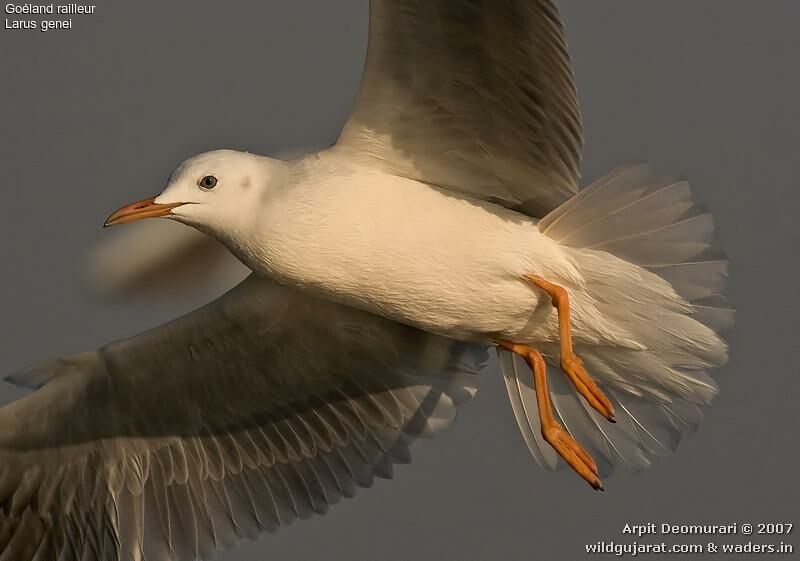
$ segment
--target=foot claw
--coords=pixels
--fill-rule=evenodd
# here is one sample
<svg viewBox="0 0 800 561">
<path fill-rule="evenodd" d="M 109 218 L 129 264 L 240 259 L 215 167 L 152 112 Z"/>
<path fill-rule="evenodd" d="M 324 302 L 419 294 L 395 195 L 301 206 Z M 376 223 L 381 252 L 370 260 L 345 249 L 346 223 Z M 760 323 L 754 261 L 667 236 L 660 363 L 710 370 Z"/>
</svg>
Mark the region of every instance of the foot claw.
<svg viewBox="0 0 800 561">
<path fill-rule="evenodd" d="M 545 439 L 574 470 L 596 490 L 604 490 L 604 486 L 598 475 L 598 469 L 596 463 L 577 441 L 571 436 L 560 426 L 555 425 L 543 430 L 543 435 Z"/>
</svg>

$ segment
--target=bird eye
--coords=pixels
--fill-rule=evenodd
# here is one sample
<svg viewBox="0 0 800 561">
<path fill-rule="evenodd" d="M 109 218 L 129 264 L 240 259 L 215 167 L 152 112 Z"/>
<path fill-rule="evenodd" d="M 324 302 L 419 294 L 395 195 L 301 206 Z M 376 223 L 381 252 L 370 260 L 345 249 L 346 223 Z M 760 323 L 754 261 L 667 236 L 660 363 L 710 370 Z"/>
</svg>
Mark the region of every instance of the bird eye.
<svg viewBox="0 0 800 561">
<path fill-rule="evenodd" d="M 199 186 L 205 189 L 210 189 L 214 188 L 217 184 L 217 178 L 211 175 L 209 175 L 202 178 L 198 183 Z"/>
</svg>

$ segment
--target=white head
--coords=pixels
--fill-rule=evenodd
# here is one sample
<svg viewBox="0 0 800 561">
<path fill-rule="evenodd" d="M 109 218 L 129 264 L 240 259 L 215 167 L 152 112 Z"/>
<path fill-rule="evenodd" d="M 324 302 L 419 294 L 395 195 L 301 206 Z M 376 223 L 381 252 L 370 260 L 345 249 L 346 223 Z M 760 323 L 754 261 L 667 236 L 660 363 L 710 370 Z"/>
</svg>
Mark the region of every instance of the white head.
<svg viewBox="0 0 800 561">
<path fill-rule="evenodd" d="M 127 205 L 114 212 L 105 222 L 105 226 L 127 223 L 146 218 L 161 217 L 179 221 L 220 238 L 229 238 L 256 218 L 260 202 L 287 183 L 288 171 L 285 162 L 253 154 L 228 150 L 218 150 L 201 154 L 188 159 L 179 165 L 171 174 L 164 189 L 160 195 Z"/>
</svg>

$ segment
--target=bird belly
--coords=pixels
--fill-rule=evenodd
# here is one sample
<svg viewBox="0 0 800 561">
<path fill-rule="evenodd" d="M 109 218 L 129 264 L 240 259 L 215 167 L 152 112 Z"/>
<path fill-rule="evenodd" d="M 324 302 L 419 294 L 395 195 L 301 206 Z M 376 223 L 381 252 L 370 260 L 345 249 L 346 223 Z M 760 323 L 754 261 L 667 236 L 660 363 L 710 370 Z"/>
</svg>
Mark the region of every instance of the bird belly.
<svg viewBox="0 0 800 561">
<path fill-rule="evenodd" d="M 556 328 L 549 300 L 521 277 L 527 272 L 548 275 L 555 267 L 560 277 L 571 274 L 571 266 L 556 244 L 538 232 L 534 219 L 493 204 L 461 197 L 409 180 L 393 178 L 390 183 L 366 188 L 350 187 L 338 189 L 335 197 L 316 208 L 312 219 L 299 225 L 296 215 L 284 225 L 273 224 L 264 246 L 269 248 L 250 264 L 254 269 L 317 295 L 454 339 L 489 341 L 498 339 L 529 340 L 533 338 L 550 339 Z"/>
</svg>

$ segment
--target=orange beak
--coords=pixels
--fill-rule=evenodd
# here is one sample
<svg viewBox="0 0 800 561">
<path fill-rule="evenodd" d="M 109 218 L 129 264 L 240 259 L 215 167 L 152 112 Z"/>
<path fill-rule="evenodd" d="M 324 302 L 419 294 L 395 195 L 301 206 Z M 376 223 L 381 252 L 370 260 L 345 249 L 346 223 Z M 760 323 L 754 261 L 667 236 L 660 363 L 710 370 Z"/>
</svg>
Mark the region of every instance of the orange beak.
<svg viewBox="0 0 800 561">
<path fill-rule="evenodd" d="M 186 203 L 180 203 L 158 204 L 154 202 L 156 197 L 151 197 L 122 207 L 111 214 L 104 223 L 104 227 L 115 225 L 128 223 L 147 218 L 163 217 L 171 214 L 171 210 Z"/>
</svg>

